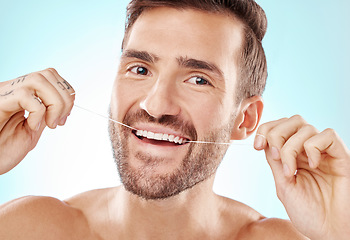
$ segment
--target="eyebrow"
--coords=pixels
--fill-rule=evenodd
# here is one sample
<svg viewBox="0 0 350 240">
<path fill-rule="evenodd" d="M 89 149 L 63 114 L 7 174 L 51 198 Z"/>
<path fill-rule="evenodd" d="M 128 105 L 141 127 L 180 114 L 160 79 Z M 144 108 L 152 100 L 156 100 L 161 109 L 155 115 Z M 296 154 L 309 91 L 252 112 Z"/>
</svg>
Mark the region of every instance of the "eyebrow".
<svg viewBox="0 0 350 240">
<path fill-rule="evenodd" d="M 183 67 L 188 68 L 200 70 L 207 70 L 212 72 L 220 76 L 221 77 L 223 77 L 224 73 L 220 70 L 221 69 L 214 64 L 206 61 L 204 61 L 191 58 L 183 57 L 179 57 L 178 60 L 179 65 Z"/>
<path fill-rule="evenodd" d="M 153 54 L 150 53 L 145 51 L 129 50 L 125 50 L 122 54 L 121 58 L 135 58 L 151 63 L 157 62 L 159 59 L 159 57 L 157 55 Z"/>
<path fill-rule="evenodd" d="M 199 70 L 205 70 L 210 71 L 216 74 L 222 78 L 223 78 L 224 74 L 223 73 L 219 67 L 213 63 L 211 63 L 206 61 L 185 57 L 179 57 L 177 59 L 179 66 L 186 68 L 194 69 Z M 146 62 L 153 63 L 157 62 L 161 58 L 156 55 L 148 52 L 146 51 L 140 51 L 131 49 L 129 50 L 125 50 L 122 54 L 121 58 L 136 58 L 140 60 L 142 60 Z"/>
</svg>

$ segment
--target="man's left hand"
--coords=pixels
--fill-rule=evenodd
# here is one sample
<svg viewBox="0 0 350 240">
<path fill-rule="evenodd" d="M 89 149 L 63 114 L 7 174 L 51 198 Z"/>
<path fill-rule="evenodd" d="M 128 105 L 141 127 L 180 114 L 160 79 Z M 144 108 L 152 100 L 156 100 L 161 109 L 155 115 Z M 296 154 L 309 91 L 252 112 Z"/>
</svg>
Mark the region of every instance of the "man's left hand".
<svg viewBox="0 0 350 240">
<path fill-rule="evenodd" d="M 312 239 L 322 239 L 333 240 L 350 239 L 350 151 L 339 137 L 333 129 L 327 129 L 320 133 L 315 127 L 310 125 L 301 117 L 296 115 L 290 118 L 286 118 L 264 124 L 260 126 L 257 132 L 254 145 L 257 150 L 265 150 L 267 160 L 272 170 L 276 184 L 277 194 L 279 198 L 284 205 L 289 216 L 292 222 L 297 229 L 306 236 Z"/>
</svg>

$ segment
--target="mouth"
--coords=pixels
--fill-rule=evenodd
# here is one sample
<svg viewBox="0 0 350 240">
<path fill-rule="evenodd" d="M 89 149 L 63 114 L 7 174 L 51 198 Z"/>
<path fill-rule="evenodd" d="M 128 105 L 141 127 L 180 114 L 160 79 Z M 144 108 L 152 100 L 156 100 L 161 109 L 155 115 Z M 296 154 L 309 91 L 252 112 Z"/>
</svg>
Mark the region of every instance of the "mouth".
<svg viewBox="0 0 350 240">
<path fill-rule="evenodd" d="M 137 138 L 146 143 L 153 144 L 153 145 L 170 146 L 179 146 L 187 144 L 190 140 L 187 138 L 182 137 L 170 134 L 156 133 L 144 130 L 132 130 L 132 132 Z"/>
</svg>

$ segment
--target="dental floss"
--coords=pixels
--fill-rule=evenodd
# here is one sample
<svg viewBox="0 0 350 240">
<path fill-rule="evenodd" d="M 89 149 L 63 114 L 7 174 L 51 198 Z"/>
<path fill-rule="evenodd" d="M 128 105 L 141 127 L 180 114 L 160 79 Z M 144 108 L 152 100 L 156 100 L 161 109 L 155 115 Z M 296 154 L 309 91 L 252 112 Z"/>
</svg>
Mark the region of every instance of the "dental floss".
<svg viewBox="0 0 350 240">
<path fill-rule="evenodd" d="M 199 141 L 188 141 L 185 143 L 196 143 L 207 144 L 211 144 L 226 145 L 230 145 L 234 142 L 224 143 L 213 142 Z"/>
<path fill-rule="evenodd" d="M 74 105 L 74 106 L 81 109 L 96 115 L 109 120 L 116 123 L 121 125 L 130 129 L 135 130 L 137 131 L 138 129 L 132 127 L 127 125 L 115 120 L 110 118 L 98 113 L 92 111 L 85 108 L 79 106 L 75 104 Z"/>
<path fill-rule="evenodd" d="M 136 130 L 139 130 L 130 126 L 115 120 L 103 115 L 85 108 L 74 104 L 74 106 L 82 110 L 89 112 L 93 114 L 109 120 L 110 121 L 114 122 L 130 129 L 138 131 Z M 185 143 L 193 143 L 210 144 L 227 145 L 243 145 L 247 146 L 248 144 L 250 147 L 250 144 L 246 143 L 238 143 L 231 141 L 228 143 L 213 142 L 199 141 L 188 141 Z"/>
</svg>

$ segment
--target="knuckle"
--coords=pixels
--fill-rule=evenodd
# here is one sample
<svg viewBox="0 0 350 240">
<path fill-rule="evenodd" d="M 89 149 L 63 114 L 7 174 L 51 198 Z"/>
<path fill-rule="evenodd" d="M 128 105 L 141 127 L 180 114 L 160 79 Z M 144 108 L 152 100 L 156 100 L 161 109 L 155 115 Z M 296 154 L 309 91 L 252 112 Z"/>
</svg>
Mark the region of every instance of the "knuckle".
<svg viewBox="0 0 350 240">
<path fill-rule="evenodd" d="M 49 68 L 45 70 L 45 73 L 51 75 L 49 76 L 55 79 L 57 79 L 58 72 L 53 68 Z"/>
<path fill-rule="evenodd" d="M 257 133 L 262 134 L 266 133 L 267 127 L 266 123 L 265 123 L 261 125 L 260 126 L 257 131 Z"/>
<path fill-rule="evenodd" d="M 281 119 L 274 121 L 268 122 L 261 125 L 259 127 L 257 131 L 257 133 L 261 134 L 265 136 L 270 130 L 271 132 L 273 128 L 274 129 L 275 126 L 284 122 L 289 119 L 287 118 L 281 118 Z"/>
<path fill-rule="evenodd" d="M 306 124 L 302 126 L 301 129 L 302 131 L 311 132 L 318 132 L 318 131 L 313 125 L 309 124 Z"/>
<path fill-rule="evenodd" d="M 328 128 L 324 130 L 324 133 L 328 134 L 326 135 L 337 136 L 337 134 L 335 130 L 331 128 Z"/>
<path fill-rule="evenodd" d="M 38 105 L 40 104 L 34 104 L 36 105 L 32 105 L 31 108 L 30 112 L 30 116 L 44 116 L 46 111 L 46 107 L 42 104 Z"/>
<path fill-rule="evenodd" d="M 278 131 L 272 129 L 271 131 L 266 134 L 266 137 L 269 139 L 276 139 L 280 137 Z"/>
<path fill-rule="evenodd" d="M 306 122 L 302 116 L 297 114 L 295 115 L 294 115 L 291 117 L 289 118 L 292 120 L 303 123 L 307 123 Z"/>
<path fill-rule="evenodd" d="M 49 77 L 51 80 L 51 78 L 55 78 L 55 76 L 53 72 L 48 69 L 45 69 L 45 70 L 38 72 L 40 73 L 44 76 Z"/>
<path fill-rule="evenodd" d="M 329 136 L 330 138 L 335 140 L 338 141 L 342 142 L 341 138 L 340 137 L 337 132 L 333 129 L 332 128 L 328 128 L 324 130 L 325 134 Z"/>
<path fill-rule="evenodd" d="M 39 83 L 39 84 L 48 80 L 46 78 L 42 73 L 38 72 L 36 72 L 31 74 L 30 75 L 30 79 L 31 79 L 37 83 Z"/>
<path fill-rule="evenodd" d="M 48 117 L 51 119 L 58 119 L 60 118 L 62 114 L 64 109 L 59 105 L 55 105 L 48 109 Z"/>
<path fill-rule="evenodd" d="M 285 145 L 280 151 L 280 152 L 282 159 L 288 157 L 286 156 L 291 156 L 296 158 L 298 154 L 298 152 L 294 147 L 287 145 Z"/>
<path fill-rule="evenodd" d="M 311 149 L 313 146 L 313 144 L 311 140 L 306 140 L 308 141 L 305 141 L 303 145 L 304 147 L 304 149 Z"/>
<path fill-rule="evenodd" d="M 283 118 L 282 118 L 278 121 L 285 121 L 289 119 L 285 117 Z"/>
<path fill-rule="evenodd" d="M 49 71 L 53 73 L 57 73 L 57 70 L 54 68 L 48 68 L 44 70 Z"/>
</svg>

